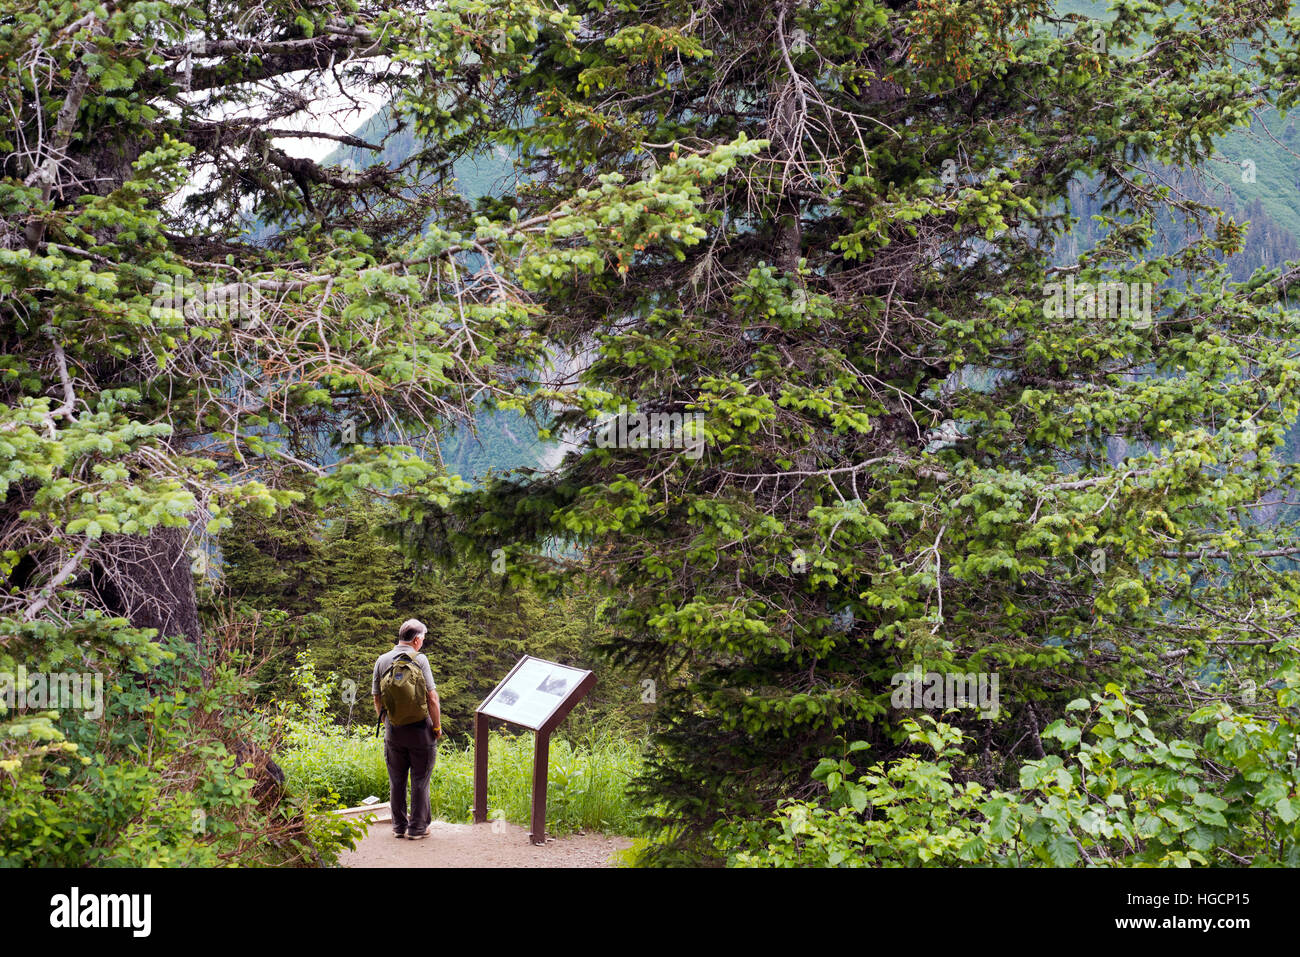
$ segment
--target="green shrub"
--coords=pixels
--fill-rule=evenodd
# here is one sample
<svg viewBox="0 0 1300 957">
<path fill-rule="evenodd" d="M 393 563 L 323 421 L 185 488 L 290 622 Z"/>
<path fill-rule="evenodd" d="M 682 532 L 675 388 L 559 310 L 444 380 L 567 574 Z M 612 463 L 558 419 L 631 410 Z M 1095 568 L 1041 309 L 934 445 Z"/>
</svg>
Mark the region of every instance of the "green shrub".
<svg viewBox="0 0 1300 957">
<path fill-rule="evenodd" d="M 825 758 L 813 774 L 828 790 L 819 801 L 785 801 L 769 823 L 737 822 L 718 832 L 733 865 L 762 867 L 885 866 L 1273 866 L 1294 867 L 1300 864 L 1300 798 L 1293 797 L 1299 778 L 1295 758 L 1300 732 L 1293 710 L 1300 701 L 1300 672 L 1285 668 L 1278 688 L 1276 720 L 1238 712 L 1219 702 L 1191 714 L 1192 726 L 1204 728 L 1199 740 L 1163 739 L 1150 727 L 1147 716 L 1114 686 L 1069 703 L 1070 718 L 1054 721 L 1041 737 L 1060 751 L 1021 764 L 1019 792 L 992 790 L 968 779 L 962 732 L 929 716 L 903 721 L 913 744 L 934 751 L 933 761 L 914 756 L 873 764 L 861 775 L 851 759 L 854 748 L 842 758 Z"/>
<path fill-rule="evenodd" d="M 183 638 L 148 646 L 149 659 L 105 671 L 102 715 L 92 720 L 76 710 L 0 713 L 0 866 L 143 866 L 188 867 L 331 864 L 343 847 L 353 847 L 361 829 L 321 810 L 329 795 L 283 799 L 272 789 L 260 792 L 255 788 L 266 749 L 275 745 L 275 728 L 252 708 L 252 689 L 239 649 L 215 640 L 206 653 Z"/>
</svg>

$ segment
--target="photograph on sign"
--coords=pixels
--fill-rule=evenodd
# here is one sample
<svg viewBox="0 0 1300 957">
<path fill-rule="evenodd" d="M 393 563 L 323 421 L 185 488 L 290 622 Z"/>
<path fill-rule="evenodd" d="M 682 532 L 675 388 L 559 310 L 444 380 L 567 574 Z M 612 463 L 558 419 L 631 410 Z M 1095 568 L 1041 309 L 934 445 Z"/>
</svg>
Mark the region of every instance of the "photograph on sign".
<svg viewBox="0 0 1300 957">
<path fill-rule="evenodd" d="M 529 658 L 523 662 L 479 709 L 482 713 L 530 728 L 539 728 L 580 682 L 586 672 L 538 659 Z"/>
</svg>

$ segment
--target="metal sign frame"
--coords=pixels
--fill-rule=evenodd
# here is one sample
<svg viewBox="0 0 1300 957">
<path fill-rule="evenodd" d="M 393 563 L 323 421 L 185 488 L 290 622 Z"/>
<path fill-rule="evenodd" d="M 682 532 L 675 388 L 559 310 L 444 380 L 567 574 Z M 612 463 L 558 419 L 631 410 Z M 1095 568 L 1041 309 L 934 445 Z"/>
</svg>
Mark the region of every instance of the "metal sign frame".
<svg viewBox="0 0 1300 957">
<path fill-rule="evenodd" d="M 534 731 L 534 756 L 530 840 L 533 845 L 545 844 L 545 815 L 549 757 L 549 743 L 551 734 L 572 709 L 594 686 L 596 679 L 593 672 L 525 655 L 497 685 L 476 709 L 474 734 L 475 742 L 473 819 L 476 824 L 487 822 L 488 722 L 491 718 Z M 569 689 L 545 718 L 535 724 L 527 724 L 484 711 L 529 661 L 537 661 L 551 667 L 573 672 L 581 676 L 577 683 Z"/>
</svg>

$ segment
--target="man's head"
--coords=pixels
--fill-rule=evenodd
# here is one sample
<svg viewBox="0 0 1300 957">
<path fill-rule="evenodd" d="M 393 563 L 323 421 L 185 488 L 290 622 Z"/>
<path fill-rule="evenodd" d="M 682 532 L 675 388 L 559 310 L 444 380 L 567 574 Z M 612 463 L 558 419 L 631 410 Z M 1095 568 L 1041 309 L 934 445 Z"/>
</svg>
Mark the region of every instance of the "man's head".
<svg viewBox="0 0 1300 957">
<path fill-rule="evenodd" d="M 427 630 L 425 625 L 415 619 L 409 619 L 401 625 L 398 635 L 398 642 L 404 642 L 412 645 L 418 650 L 422 643 Z"/>
</svg>

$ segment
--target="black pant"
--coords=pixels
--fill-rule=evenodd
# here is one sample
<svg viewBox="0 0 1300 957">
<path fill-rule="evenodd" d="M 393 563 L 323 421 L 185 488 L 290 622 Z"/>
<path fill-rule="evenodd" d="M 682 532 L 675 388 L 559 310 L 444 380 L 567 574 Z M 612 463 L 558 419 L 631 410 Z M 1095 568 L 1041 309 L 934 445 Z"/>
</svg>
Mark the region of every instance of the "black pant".
<svg viewBox="0 0 1300 957">
<path fill-rule="evenodd" d="M 430 723 L 425 720 L 411 724 L 386 728 L 385 755 L 390 782 L 390 803 L 393 829 L 396 834 L 412 833 L 419 834 L 427 830 L 431 820 L 430 795 L 430 781 L 437 754 L 436 743 Z M 409 772 L 411 783 L 411 806 L 409 822 L 407 811 L 407 776 Z"/>
</svg>

